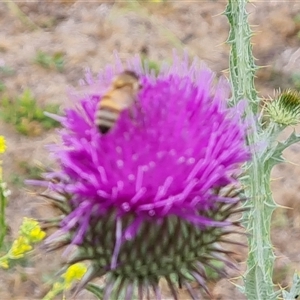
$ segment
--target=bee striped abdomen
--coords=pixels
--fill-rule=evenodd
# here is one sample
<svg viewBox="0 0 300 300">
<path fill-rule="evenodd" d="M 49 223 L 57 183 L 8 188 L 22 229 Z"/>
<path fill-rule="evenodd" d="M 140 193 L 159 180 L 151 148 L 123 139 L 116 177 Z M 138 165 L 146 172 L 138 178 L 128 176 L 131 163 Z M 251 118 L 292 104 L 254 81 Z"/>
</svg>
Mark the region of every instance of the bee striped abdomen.
<svg viewBox="0 0 300 300">
<path fill-rule="evenodd" d="M 114 125 L 117 121 L 119 117 L 120 113 L 120 111 L 117 106 L 113 105 L 111 105 L 115 103 L 109 102 L 109 103 L 103 99 L 104 100 L 99 103 L 100 108 L 96 111 L 95 120 L 95 124 L 99 129 L 102 134 L 104 134 L 108 132 Z"/>
</svg>

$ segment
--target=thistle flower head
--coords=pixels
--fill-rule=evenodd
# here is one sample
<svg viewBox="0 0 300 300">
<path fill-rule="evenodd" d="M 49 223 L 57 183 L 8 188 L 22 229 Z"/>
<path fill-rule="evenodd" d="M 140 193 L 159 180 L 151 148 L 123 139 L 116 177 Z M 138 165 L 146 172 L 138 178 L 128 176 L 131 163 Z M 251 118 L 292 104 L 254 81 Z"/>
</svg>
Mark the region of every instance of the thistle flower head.
<svg viewBox="0 0 300 300">
<path fill-rule="evenodd" d="M 290 90 L 286 90 L 279 94 L 275 99 L 271 101 L 266 103 L 266 109 L 268 117 L 274 122 L 284 126 L 297 125 L 300 121 L 300 94 L 296 91 Z"/>
<path fill-rule="evenodd" d="M 52 193 L 53 200 L 62 211 L 65 217 L 59 225 L 60 230 L 49 239 L 52 249 L 76 243 L 78 250 L 68 262 L 71 264 L 88 258 L 92 264 L 82 280 L 81 287 L 94 278 L 106 275 L 105 299 L 113 298 L 131 299 L 137 287 L 139 297 L 152 286 L 155 298 L 160 299 L 158 283 L 160 277 L 165 277 L 172 293 L 176 299 L 176 291 L 173 279 L 185 285 L 193 296 L 189 281 L 193 278 L 206 290 L 205 267 L 213 268 L 212 260 L 220 260 L 231 266 L 230 261 L 224 258 L 228 253 L 217 245 L 229 231 L 228 226 L 233 225 L 229 218 L 236 212 L 239 201 L 238 193 L 228 187 L 237 185 L 236 176 L 240 171 L 239 166 L 249 158 L 245 142 L 245 127 L 240 120 L 241 113 L 238 109 L 225 107 L 228 94 L 227 84 L 221 80 L 215 86 L 212 72 L 195 61 L 192 65 L 175 57 L 173 66 L 162 68 L 157 77 L 144 70 L 138 58 L 129 62 L 126 68 L 138 73 L 142 87 L 137 97 L 139 104 L 133 107 L 133 111 L 123 111 L 112 130 L 102 136 L 94 122 L 97 105 L 106 91 L 114 76 L 124 69 L 119 62 L 115 68 L 107 67 L 95 81 L 89 74 L 86 80 L 92 92 L 76 101 L 76 108 L 67 109 L 64 117 L 59 118 L 64 129 L 60 133 L 63 143 L 50 148 L 60 164 L 60 170 L 46 174 L 44 183 Z"/>
</svg>

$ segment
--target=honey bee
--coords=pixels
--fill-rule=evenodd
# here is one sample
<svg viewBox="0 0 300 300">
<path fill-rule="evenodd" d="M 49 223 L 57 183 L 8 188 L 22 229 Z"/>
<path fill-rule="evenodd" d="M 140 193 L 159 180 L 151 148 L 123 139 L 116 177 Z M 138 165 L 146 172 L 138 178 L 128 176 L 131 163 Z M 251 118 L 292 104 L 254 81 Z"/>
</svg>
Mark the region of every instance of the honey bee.
<svg viewBox="0 0 300 300">
<path fill-rule="evenodd" d="M 104 134 L 108 133 L 110 129 L 114 127 L 119 118 L 122 111 L 126 109 L 131 109 L 137 99 L 137 94 L 142 87 L 139 81 L 139 77 L 134 71 L 125 70 L 114 78 L 108 91 L 108 92 L 103 95 L 97 106 L 95 117 L 95 124 L 98 128 L 101 133 Z"/>
</svg>

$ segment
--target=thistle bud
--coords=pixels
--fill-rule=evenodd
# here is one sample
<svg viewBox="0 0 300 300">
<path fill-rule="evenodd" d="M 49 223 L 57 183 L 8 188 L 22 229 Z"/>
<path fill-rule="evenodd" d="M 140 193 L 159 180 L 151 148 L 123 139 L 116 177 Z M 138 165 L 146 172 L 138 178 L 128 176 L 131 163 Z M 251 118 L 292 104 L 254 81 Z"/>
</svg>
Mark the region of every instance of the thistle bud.
<svg viewBox="0 0 300 300">
<path fill-rule="evenodd" d="M 269 119 L 274 122 L 283 126 L 296 125 L 300 122 L 300 94 L 296 91 L 290 90 L 286 90 L 278 95 L 275 99 L 266 103 L 266 114 Z"/>
</svg>

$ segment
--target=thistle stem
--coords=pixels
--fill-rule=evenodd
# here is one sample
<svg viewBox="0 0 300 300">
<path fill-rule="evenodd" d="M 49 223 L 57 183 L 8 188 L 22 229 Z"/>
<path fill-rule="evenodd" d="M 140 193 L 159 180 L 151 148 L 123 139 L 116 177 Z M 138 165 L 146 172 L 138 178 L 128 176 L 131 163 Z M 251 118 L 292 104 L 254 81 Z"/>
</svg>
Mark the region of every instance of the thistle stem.
<svg viewBox="0 0 300 300">
<path fill-rule="evenodd" d="M 254 61 L 251 43 L 251 31 L 247 19 L 248 15 L 246 9 L 247 0 L 228 0 L 228 4 L 225 12 L 230 24 L 230 30 L 228 42 L 231 46 L 230 57 L 230 73 L 233 92 L 232 102 L 234 106 L 242 99 L 248 99 L 248 105 L 246 109 L 246 118 L 251 122 L 253 130 L 248 133 L 248 143 L 250 147 L 252 156 L 251 162 L 246 165 L 247 174 L 244 178 L 245 190 L 246 197 L 249 199 L 245 205 L 250 209 L 243 216 L 243 220 L 248 234 L 249 253 L 247 261 L 247 270 L 243 277 L 244 279 L 244 285 L 241 289 L 249 300 L 266 299 L 276 299 L 277 295 L 274 291 L 272 277 L 274 261 L 275 257 L 273 251 L 270 237 L 271 217 L 276 205 L 273 200 L 270 188 L 270 172 L 268 151 L 269 147 L 265 147 L 265 150 L 259 150 L 257 146 L 264 139 L 271 146 L 274 141 L 274 136 L 268 136 L 263 131 L 256 117 L 259 107 L 259 99 L 254 84 L 254 76 L 256 68 Z"/>
</svg>

